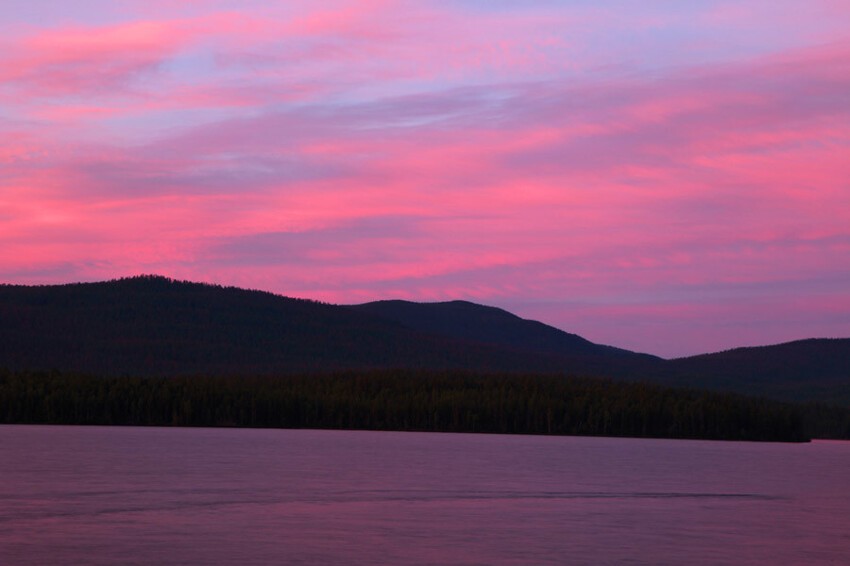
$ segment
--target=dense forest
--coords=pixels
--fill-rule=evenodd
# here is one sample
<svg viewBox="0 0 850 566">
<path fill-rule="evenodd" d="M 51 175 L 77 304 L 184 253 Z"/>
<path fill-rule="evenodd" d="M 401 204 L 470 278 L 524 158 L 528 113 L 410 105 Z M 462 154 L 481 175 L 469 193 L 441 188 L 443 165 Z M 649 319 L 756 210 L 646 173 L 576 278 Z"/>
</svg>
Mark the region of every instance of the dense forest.
<svg viewBox="0 0 850 566">
<path fill-rule="evenodd" d="M 804 441 L 810 437 L 800 406 L 724 393 L 674 389 L 648 384 L 547 375 L 482 374 L 456 371 L 423 372 L 403 371 L 342 372 L 333 374 L 272 377 L 100 377 L 52 372 L 0 372 L 0 423 L 314 428 L 649 437 L 776 441 Z M 837 420 L 831 426 L 849 433 L 846 412 L 833 415 Z"/>
</svg>

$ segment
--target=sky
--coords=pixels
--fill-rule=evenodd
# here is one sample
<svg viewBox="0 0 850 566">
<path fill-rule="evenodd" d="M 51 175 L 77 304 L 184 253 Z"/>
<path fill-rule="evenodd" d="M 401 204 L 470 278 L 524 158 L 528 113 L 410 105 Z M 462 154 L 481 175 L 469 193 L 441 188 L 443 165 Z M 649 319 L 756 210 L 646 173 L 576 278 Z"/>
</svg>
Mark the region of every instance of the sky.
<svg viewBox="0 0 850 566">
<path fill-rule="evenodd" d="M 547 1 L 451 0 L 391 1 L 3 0 L 0 4 L 0 283 L 53 284 L 149 274 L 251 288 L 340 304 L 392 298 L 425 301 L 462 299 L 501 307 L 599 342 L 670 357 L 812 337 L 850 337 L 850 0 Z"/>
</svg>

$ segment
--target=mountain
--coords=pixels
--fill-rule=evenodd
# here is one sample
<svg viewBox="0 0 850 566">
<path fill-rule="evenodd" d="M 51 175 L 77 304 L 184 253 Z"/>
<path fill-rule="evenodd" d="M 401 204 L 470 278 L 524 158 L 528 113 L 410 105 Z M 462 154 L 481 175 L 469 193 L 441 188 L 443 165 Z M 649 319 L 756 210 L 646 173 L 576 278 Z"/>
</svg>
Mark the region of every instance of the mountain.
<svg viewBox="0 0 850 566">
<path fill-rule="evenodd" d="M 717 390 L 764 396 L 785 401 L 820 401 L 850 406 L 850 339 L 812 339 L 756 348 L 739 348 L 727 351 L 669 360 L 593 343 L 577 335 L 568 333 L 536 321 L 526 320 L 504 310 L 463 301 L 426 303 L 392 300 L 368 303 L 351 307 L 401 324 L 411 329 L 484 344 L 556 356 L 587 357 L 584 365 L 590 373 L 616 378 L 657 382 L 665 385 Z"/>
<path fill-rule="evenodd" d="M 837 403 L 850 406 L 850 339 L 807 339 L 769 346 L 738 348 L 720 352 L 670 360 L 664 363 L 659 381 L 669 384 L 683 385 L 691 387 L 730 390 L 747 394 L 760 394 L 787 401 L 814 400 Z"/>
<path fill-rule="evenodd" d="M 810 340 L 668 360 L 598 344 L 535 321 L 525 320 L 503 310 L 462 301 L 435 303 L 384 301 L 343 307 L 264 292 L 178 281 L 156 276 L 143 276 L 106 282 L 45 286 L 0 285 L 0 367 L 12 370 L 56 369 L 103 375 L 261 375 L 387 368 L 559 373 L 657 382 L 662 384 L 731 391 L 793 401 L 816 400 L 850 406 L 850 339 Z"/>
<path fill-rule="evenodd" d="M 537 321 L 523 319 L 505 310 L 464 301 L 421 303 L 399 300 L 386 300 L 350 306 L 355 310 L 397 322 L 408 328 L 424 332 L 468 341 L 491 344 L 538 353 L 557 355 L 583 355 L 607 358 L 644 356 L 648 359 L 660 359 L 653 356 L 643 355 L 610 346 L 595 344 L 577 335 L 568 333 Z"/>
<path fill-rule="evenodd" d="M 604 371 L 604 359 L 592 352 L 558 355 L 506 347 L 502 344 L 466 341 L 416 328 L 359 309 L 289 298 L 264 292 L 170 280 L 160 276 L 144 276 L 105 282 L 47 286 L 0 286 L 0 367 L 11 369 L 61 369 L 109 375 L 271 374 L 346 369 L 407 368 L 430 369 L 466 369 L 521 372 L 535 371 L 581 373 Z"/>
<path fill-rule="evenodd" d="M 505 310 L 464 301 L 421 303 L 399 300 L 386 300 L 350 306 L 349 308 L 400 324 L 409 329 L 432 335 L 444 336 L 471 345 L 485 345 L 498 347 L 502 351 L 510 351 L 520 353 L 531 359 L 544 356 L 550 359 L 563 359 L 571 361 L 563 366 L 575 372 L 608 377 L 632 377 L 638 374 L 649 374 L 662 360 L 658 357 L 591 342 L 580 336 L 569 333 L 537 321 L 523 319 Z"/>
</svg>

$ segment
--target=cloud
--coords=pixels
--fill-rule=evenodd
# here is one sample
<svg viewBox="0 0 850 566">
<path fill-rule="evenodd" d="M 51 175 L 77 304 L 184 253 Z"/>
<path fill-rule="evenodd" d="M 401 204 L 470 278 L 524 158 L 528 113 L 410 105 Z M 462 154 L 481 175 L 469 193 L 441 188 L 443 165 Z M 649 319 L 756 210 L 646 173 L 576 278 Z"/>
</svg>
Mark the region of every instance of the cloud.
<svg viewBox="0 0 850 566">
<path fill-rule="evenodd" d="M 94 29 L 79 27 L 62 28 L 38 33 L 7 46 L 4 50 L 8 55 L 3 59 L 0 75 L 6 90 L 13 89 L 18 92 L 26 92 L 28 96 L 43 97 L 77 94 L 94 95 L 116 89 L 124 89 L 130 81 L 146 73 L 154 71 L 177 49 L 181 42 L 173 26 L 155 22 L 134 22 L 127 24 Z"/>
<path fill-rule="evenodd" d="M 385 217 L 362 217 L 352 220 L 334 223 L 324 227 L 298 231 L 259 233 L 223 238 L 220 242 L 208 247 L 205 253 L 211 261 L 227 265 L 287 267 L 295 265 L 301 268 L 320 267 L 350 267 L 404 261 L 405 242 L 425 235 L 417 226 L 418 218 L 389 216 Z"/>
<path fill-rule="evenodd" d="M 655 328 L 641 348 L 664 353 L 685 352 L 699 337 L 680 328 L 688 316 L 704 316 L 706 343 L 720 344 L 722 320 L 741 323 L 728 336 L 779 336 L 780 313 L 799 318 L 802 307 L 777 307 L 805 296 L 834 330 L 843 323 L 825 315 L 828 300 L 844 306 L 850 218 L 850 129 L 850 44 L 837 28 L 811 12 L 797 30 L 781 13 L 757 25 L 746 19 L 766 6 L 752 3 L 702 19 L 716 3 L 618 13 L 608 3 L 567 10 L 557 2 L 535 7 L 516 4 L 373 2 L 248 4 L 240 14 L 225 2 L 152 6 L 130 1 L 95 18 L 24 26 L 7 35 L 0 76 L 0 275 L 15 281 L 84 279 L 156 272 L 349 303 L 390 296 L 414 299 L 465 298 L 514 306 L 549 315 L 539 304 L 556 305 L 548 321 L 606 342 L 629 346 L 624 328 Z M 842 8 L 818 2 L 817 14 Z M 819 41 L 806 30 L 823 27 Z M 750 316 L 764 322 L 746 327 Z"/>
</svg>

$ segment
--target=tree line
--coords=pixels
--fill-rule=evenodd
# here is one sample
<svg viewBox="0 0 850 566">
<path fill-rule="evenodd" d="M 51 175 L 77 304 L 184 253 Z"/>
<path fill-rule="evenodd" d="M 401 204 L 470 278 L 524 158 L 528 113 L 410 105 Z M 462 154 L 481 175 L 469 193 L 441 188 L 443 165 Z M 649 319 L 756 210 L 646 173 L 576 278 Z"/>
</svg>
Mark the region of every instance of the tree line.
<svg viewBox="0 0 850 566">
<path fill-rule="evenodd" d="M 652 384 L 546 375 L 485 374 L 460 371 L 379 370 L 273 377 L 101 377 L 74 373 L 0 371 L 0 423 L 29 423 L 99 425 L 216 426 L 502 433 L 779 441 L 806 441 L 809 437 L 802 407 L 728 393 L 669 388 Z M 833 432 L 850 423 L 846 413 L 831 415 Z"/>
</svg>

